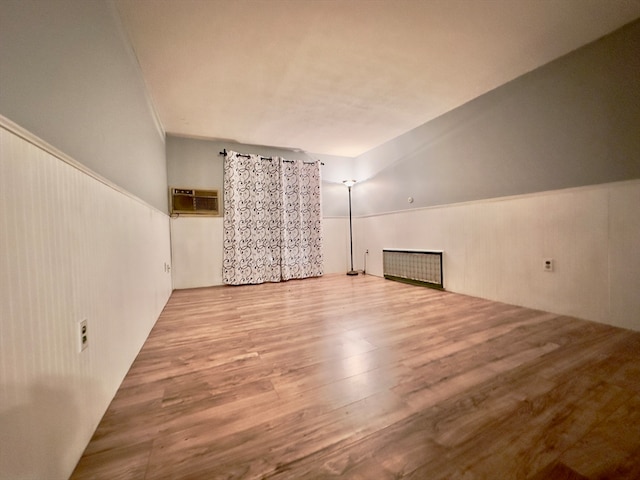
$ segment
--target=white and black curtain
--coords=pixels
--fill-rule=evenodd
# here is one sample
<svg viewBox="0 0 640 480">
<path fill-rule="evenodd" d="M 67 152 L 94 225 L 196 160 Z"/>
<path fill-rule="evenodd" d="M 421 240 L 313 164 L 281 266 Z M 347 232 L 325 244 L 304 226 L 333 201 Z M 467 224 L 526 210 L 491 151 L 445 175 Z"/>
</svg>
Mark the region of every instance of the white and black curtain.
<svg viewBox="0 0 640 480">
<path fill-rule="evenodd" d="M 228 151 L 224 162 L 224 225 L 223 282 L 231 285 L 252 284 L 318 276 L 323 274 L 321 214 L 320 207 L 320 166 L 318 162 L 291 161 L 276 157 L 265 158 L 258 155 L 246 155 Z"/>
</svg>

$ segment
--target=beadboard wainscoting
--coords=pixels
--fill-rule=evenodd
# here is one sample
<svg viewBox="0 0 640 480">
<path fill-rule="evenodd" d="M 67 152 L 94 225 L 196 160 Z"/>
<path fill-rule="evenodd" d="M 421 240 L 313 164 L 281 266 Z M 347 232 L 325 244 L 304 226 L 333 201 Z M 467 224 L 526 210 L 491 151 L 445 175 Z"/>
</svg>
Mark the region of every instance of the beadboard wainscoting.
<svg viewBox="0 0 640 480">
<path fill-rule="evenodd" d="M 173 267 L 173 285 L 175 289 L 180 289 L 222 285 L 223 229 L 223 217 L 183 216 L 171 218 L 171 243 Z M 341 217 L 323 217 L 323 238 L 324 273 L 331 273 L 346 272 L 348 268 L 349 240 L 348 233 L 348 219 Z"/>
<path fill-rule="evenodd" d="M 185 216 L 171 217 L 171 244 L 173 268 L 173 284 L 176 289 L 192 288 L 217 285 L 222 285 L 222 263 L 223 249 L 222 245 L 223 231 L 223 217 Z"/>
<path fill-rule="evenodd" d="M 367 273 L 383 276 L 382 248 L 443 250 L 445 288 L 450 291 L 582 318 L 640 331 L 640 180 L 613 183 L 488 200 L 359 217 L 354 220 L 355 254 L 356 258 L 369 249 Z M 553 259 L 554 267 L 552 272 L 544 270 L 544 259 Z"/>
<path fill-rule="evenodd" d="M 169 217 L 100 177 L 5 119 L 0 119 L 0 316 L 0 478 L 68 478 L 128 370 L 171 294 Z M 87 320 L 88 348 L 80 352 L 80 323 Z"/>
<path fill-rule="evenodd" d="M 323 250 L 325 273 L 341 273 L 345 274 L 349 269 L 349 254 L 350 250 L 349 241 L 349 224 L 348 217 L 325 217 L 323 220 Z"/>
</svg>

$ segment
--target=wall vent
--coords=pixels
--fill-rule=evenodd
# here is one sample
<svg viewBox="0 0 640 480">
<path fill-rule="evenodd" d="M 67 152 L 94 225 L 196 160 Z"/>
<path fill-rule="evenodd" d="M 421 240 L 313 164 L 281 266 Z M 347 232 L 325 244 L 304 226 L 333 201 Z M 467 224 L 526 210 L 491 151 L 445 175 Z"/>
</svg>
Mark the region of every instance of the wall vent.
<svg viewBox="0 0 640 480">
<path fill-rule="evenodd" d="M 444 289 L 443 274 L 443 251 L 428 251 L 383 249 L 383 272 L 384 278 L 409 283 L 423 285 L 439 289 Z"/>
<path fill-rule="evenodd" d="M 170 210 L 172 215 L 179 215 L 183 214 L 196 215 L 204 215 L 215 216 L 219 215 L 219 199 L 217 190 L 206 190 L 182 188 L 170 188 Z"/>
</svg>

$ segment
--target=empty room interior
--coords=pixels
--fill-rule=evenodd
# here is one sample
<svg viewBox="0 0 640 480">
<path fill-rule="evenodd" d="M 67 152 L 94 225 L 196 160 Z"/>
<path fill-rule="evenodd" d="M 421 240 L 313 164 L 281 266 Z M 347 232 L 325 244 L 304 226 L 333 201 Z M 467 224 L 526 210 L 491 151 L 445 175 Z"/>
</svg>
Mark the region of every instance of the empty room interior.
<svg viewBox="0 0 640 480">
<path fill-rule="evenodd" d="M 604 479 L 640 479 L 640 0 L 0 0 L 0 479 Z"/>
</svg>

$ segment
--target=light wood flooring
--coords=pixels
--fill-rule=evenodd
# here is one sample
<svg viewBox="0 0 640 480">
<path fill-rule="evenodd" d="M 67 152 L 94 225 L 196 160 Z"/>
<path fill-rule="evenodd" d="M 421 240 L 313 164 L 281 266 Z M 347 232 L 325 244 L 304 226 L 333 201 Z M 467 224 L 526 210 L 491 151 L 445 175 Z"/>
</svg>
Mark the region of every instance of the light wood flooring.
<svg viewBox="0 0 640 480">
<path fill-rule="evenodd" d="M 97 429 L 73 475 L 73 479 L 392 479 L 640 479 L 640 333 L 491 301 L 394 282 L 371 276 L 332 275 L 318 278 L 255 286 L 205 288 L 175 291 Z"/>
</svg>

